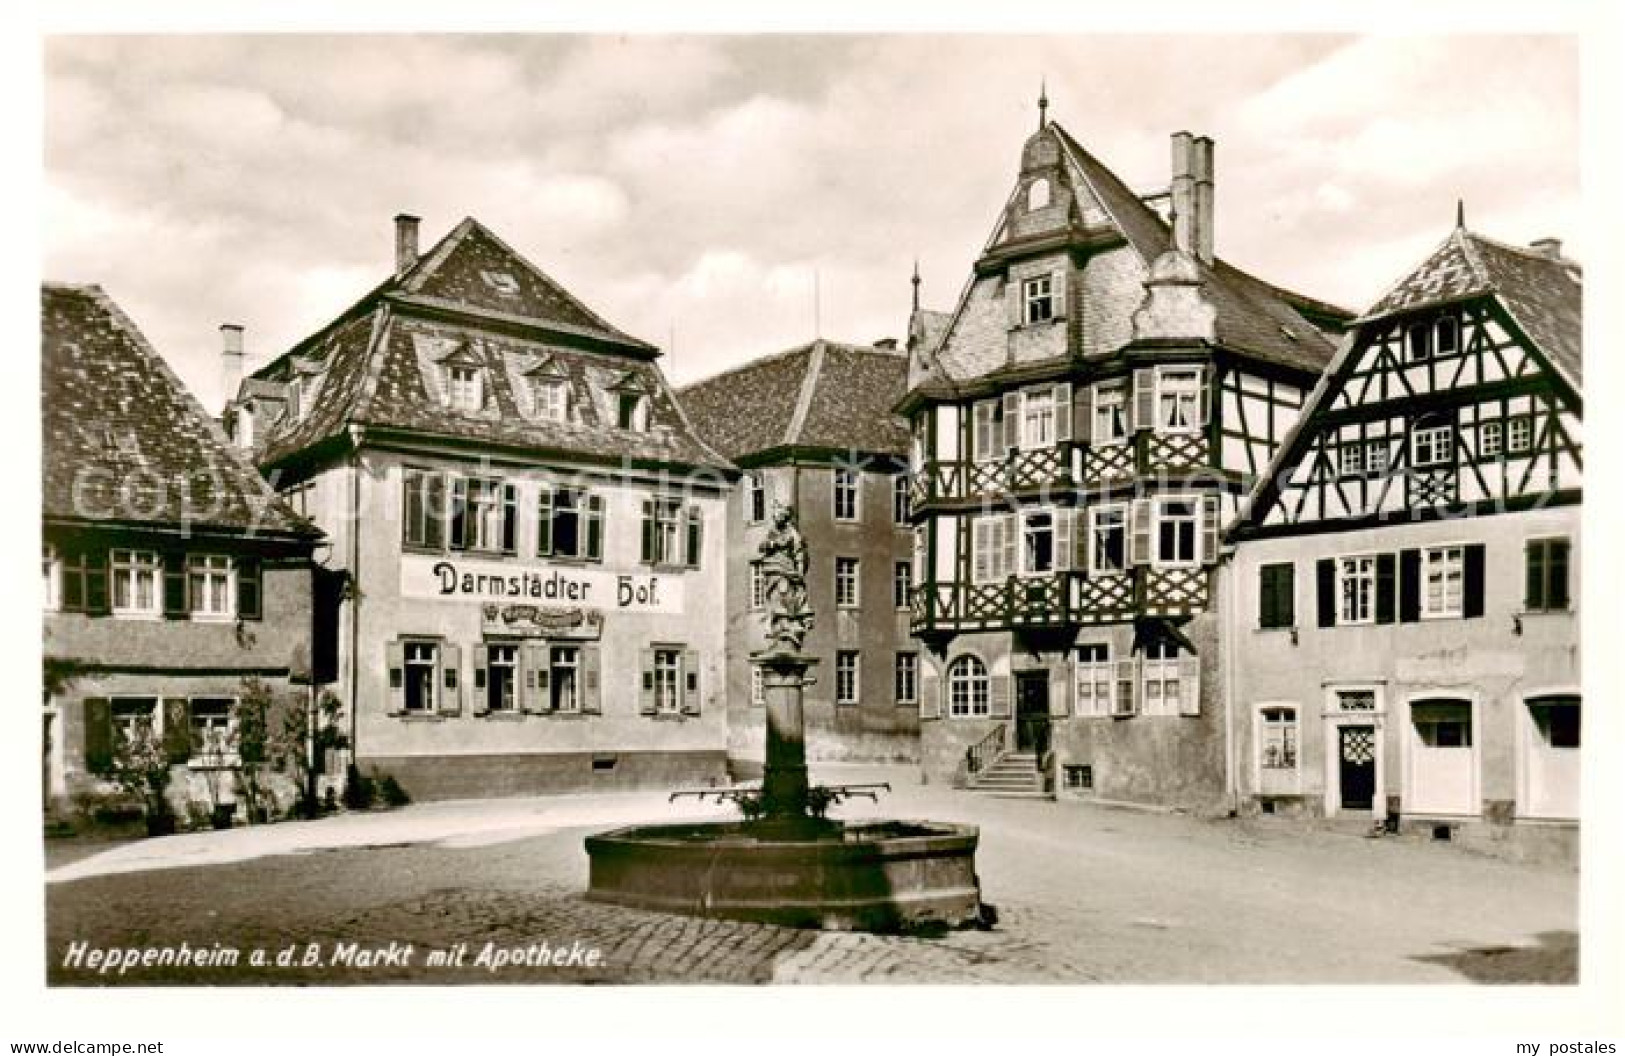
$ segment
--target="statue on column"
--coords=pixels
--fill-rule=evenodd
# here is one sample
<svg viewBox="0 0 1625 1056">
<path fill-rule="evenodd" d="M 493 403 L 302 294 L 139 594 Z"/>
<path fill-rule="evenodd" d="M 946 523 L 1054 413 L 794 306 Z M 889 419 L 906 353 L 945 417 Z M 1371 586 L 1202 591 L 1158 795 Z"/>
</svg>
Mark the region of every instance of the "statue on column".
<svg viewBox="0 0 1625 1056">
<path fill-rule="evenodd" d="M 768 652 L 799 653 L 814 621 L 814 615 L 808 603 L 806 577 L 808 564 L 806 543 L 798 528 L 794 510 L 780 505 L 774 513 L 772 526 L 760 545 L 757 563 L 763 575 L 764 599 L 767 609 Z"/>
</svg>

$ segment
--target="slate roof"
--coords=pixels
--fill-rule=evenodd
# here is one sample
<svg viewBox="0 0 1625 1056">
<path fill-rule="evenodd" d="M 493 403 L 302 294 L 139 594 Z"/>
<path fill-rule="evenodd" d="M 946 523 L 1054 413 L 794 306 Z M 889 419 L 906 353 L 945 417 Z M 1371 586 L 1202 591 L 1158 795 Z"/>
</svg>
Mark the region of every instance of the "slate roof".
<svg viewBox="0 0 1625 1056">
<path fill-rule="evenodd" d="M 322 533 L 292 512 L 244 459 L 135 326 L 100 287 L 46 283 L 42 288 L 42 510 L 46 519 L 289 536 L 312 541 Z"/>
<path fill-rule="evenodd" d="M 1364 320 L 1375 320 L 1421 308 L 1486 295 L 1495 295 L 1527 335 L 1578 390 L 1582 381 L 1582 272 L 1578 263 L 1533 249 L 1510 246 L 1458 226 L 1417 269 L 1391 287 L 1366 314 Z"/>
<path fill-rule="evenodd" d="M 301 419 L 271 425 L 258 457 L 263 466 L 289 462 L 322 445 L 343 441 L 349 425 L 406 432 L 425 438 L 501 446 L 544 457 L 615 464 L 623 460 L 730 469 L 726 460 L 696 435 L 654 360 L 659 351 L 607 323 L 473 219 L 466 219 L 402 276 L 386 280 L 344 313 L 248 380 L 287 380 L 294 358 L 319 363 L 318 385 Z M 523 378 L 545 360 L 570 386 L 573 421 L 553 422 L 531 416 Z M 437 363 L 449 354 L 483 369 L 485 404 L 478 412 L 455 409 L 440 397 Z M 636 431 L 617 427 L 608 392 L 628 385 L 650 394 L 649 428 Z"/>
<path fill-rule="evenodd" d="M 904 456 L 910 442 L 906 424 L 891 411 L 906 390 L 907 356 L 900 352 L 819 339 L 805 346 L 768 356 L 685 387 L 677 393 L 699 432 L 726 456 L 738 460 L 786 446 L 858 451 Z"/>
</svg>

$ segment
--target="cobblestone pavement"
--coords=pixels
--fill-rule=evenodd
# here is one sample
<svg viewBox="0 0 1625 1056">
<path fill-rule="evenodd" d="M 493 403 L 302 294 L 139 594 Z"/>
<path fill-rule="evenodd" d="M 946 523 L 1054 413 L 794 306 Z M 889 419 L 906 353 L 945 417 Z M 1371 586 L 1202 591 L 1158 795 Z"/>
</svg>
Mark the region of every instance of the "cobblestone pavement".
<svg viewBox="0 0 1625 1056">
<path fill-rule="evenodd" d="M 1573 981 L 1577 956 L 1577 875 L 1570 868 L 1510 863 L 1439 845 L 1316 831 L 1279 823 L 1214 821 L 1042 801 L 993 799 L 902 784 L 894 795 L 851 816 L 929 817 L 980 825 L 983 896 L 999 910 L 995 928 L 931 938 L 814 933 L 754 924 L 690 919 L 587 902 L 583 835 L 630 820 L 672 817 L 661 796 L 632 795 L 428 805 L 388 814 L 133 843 L 71 862 L 47 874 L 47 976 L 67 986 L 242 983 L 809 983 L 1366 982 Z M 236 965 L 140 967 L 105 972 L 88 963 L 93 950 L 178 948 L 236 948 Z M 578 961 L 564 966 L 535 963 L 544 945 L 548 955 Z M 258 949 L 271 963 L 248 963 Z"/>
</svg>

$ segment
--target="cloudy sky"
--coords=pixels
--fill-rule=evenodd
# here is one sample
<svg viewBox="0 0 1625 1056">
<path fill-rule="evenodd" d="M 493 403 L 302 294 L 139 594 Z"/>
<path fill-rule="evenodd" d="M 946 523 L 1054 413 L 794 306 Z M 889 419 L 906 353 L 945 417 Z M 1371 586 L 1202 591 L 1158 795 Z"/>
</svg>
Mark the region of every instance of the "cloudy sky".
<svg viewBox="0 0 1625 1056">
<path fill-rule="evenodd" d="M 1052 115 L 1130 185 L 1150 191 L 1168 182 L 1168 133 L 1185 128 L 1217 139 L 1218 253 L 1267 279 L 1355 308 L 1366 306 L 1448 232 L 1460 196 L 1475 230 L 1515 243 L 1555 234 L 1583 261 L 1589 248 L 1580 215 L 1578 51 L 1568 37 L 1104 36 L 546 37 L 415 36 L 57 37 L 46 42 L 44 276 L 104 285 L 211 408 L 218 405 L 217 324 L 244 323 L 252 367 L 320 325 L 388 273 L 395 212 L 420 214 L 426 248 L 466 215 L 476 216 L 613 323 L 669 350 L 665 369 L 679 384 L 813 337 L 816 272 L 823 337 L 865 341 L 904 332 L 912 262 L 919 257 L 927 306 L 950 308 L 1014 178 L 1021 143 L 1035 125 L 1038 81 L 1047 79 Z"/>
</svg>

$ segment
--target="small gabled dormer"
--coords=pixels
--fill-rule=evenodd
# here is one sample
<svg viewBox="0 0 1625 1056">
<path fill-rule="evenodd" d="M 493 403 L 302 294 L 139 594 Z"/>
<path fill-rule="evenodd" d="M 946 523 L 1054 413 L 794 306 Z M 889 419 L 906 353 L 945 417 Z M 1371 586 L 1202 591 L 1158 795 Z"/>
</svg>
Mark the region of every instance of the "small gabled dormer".
<svg viewBox="0 0 1625 1056">
<path fill-rule="evenodd" d="M 473 349 L 465 340 L 437 361 L 442 406 L 465 413 L 478 413 L 484 409 L 487 403 L 489 388 L 485 362 Z"/>
<path fill-rule="evenodd" d="M 532 365 L 520 372 L 524 391 L 522 400 L 526 414 L 535 420 L 562 423 L 574 421 L 574 412 L 570 376 L 556 356 L 546 353 Z"/>
<path fill-rule="evenodd" d="M 641 373 L 629 370 L 606 389 L 611 402 L 616 428 L 641 433 L 649 431 L 653 390 Z"/>
</svg>

